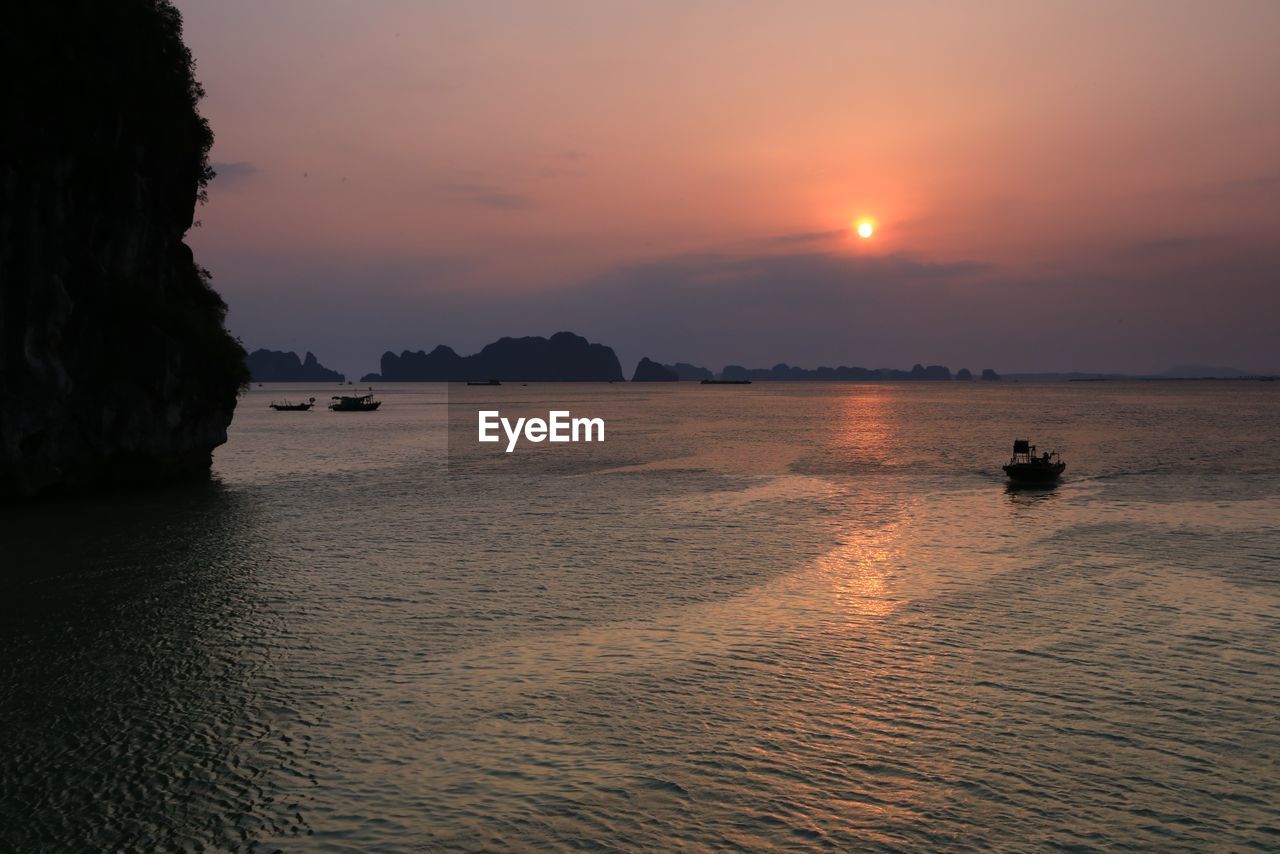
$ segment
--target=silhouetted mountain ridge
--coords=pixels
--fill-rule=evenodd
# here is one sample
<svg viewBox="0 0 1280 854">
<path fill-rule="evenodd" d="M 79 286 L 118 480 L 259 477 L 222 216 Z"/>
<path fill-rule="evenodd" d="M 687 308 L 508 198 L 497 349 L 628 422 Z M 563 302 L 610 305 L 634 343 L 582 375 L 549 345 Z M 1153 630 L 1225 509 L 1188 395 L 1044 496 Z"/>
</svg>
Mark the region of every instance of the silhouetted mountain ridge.
<svg viewBox="0 0 1280 854">
<path fill-rule="evenodd" d="M 1204 365 L 1178 365 L 1161 372 L 1155 376 L 1170 378 L 1239 378 L 1253 376 L 1251 372 L 1232 367 Z"/>
<path fill-rule="evenodd" d="M 866 381 L 888 380 L 907 381 L 949 381 L 954 378 L 947 367 L 939 365 L 924 366 L 918 363 L 908 371 L 886 368 L 872 369 L 842 366 L 833 368 L 825 366 L 809 369 L 791 366 L 785 363 L 780 363 L 770 368 L 749 369 L 738 365 L 728 365 L 722 371 L 719 378 L 725 380 L 855 380 Z M 997 378 L 992 370 L 990 377 L 985 374 L 991 369 L 985 369 L 983 379 Z"/>
<path fill-rule="evenodd" d="M 1144 380 L 1148 381 L 1169 380 L 1216 379 L 1227 380 L 1267 377 L 1270 375 L 1231 367 L 1200 365 L 1180 365 L 1155 374 L 1128 373 L 1070 372 L 1021 372 L 1008 374 L 1011 379 L 1027 381 L 1053 381 Z"/>
<path fill-rule="evenodd" d="M 452 382 L 489 380 L 564 382 L 585 381 L 608 382 L 625 380 L 614 350 L 607 346 L 590 342 L 585 338 L 569 332 L 559 332 L 548 338 L 534 336 L 518 338 L 506 337 L 487 345 L 479 352 L 470 356 L 460 356 L 448 346 L 440 345 L 430 351 L 404 351 L 398 355 L 389 351 L 382 356 L 380 373 L 364 375 L 361 381 L 409 381 Z"/>
<path fill-rule="evenodd" d="M 676 362 L 678 363 L 665 365 L 666 368 L 676 373 L 679 380 L 686 381 L 698 381 L 715 378 L 713 372 L 706 368 L 683 362 Z"/>
<path fill-rule="evenodd" d="M 248 355 L 247 362 L 253 382 L 345 382 L 345 376 L 320 364 L 312 352 L 305 352 L 305 360 L 300 360 L 296 353 L 288 351 L 276 351 L 259 348 Z"/>
<path fill-rule="evenodd" d="M 638 364 L 632 378 L 632 382 L 676 382 L 681 379 L 676 372 L 668 367 L 644 357 Z"/>
</svg>

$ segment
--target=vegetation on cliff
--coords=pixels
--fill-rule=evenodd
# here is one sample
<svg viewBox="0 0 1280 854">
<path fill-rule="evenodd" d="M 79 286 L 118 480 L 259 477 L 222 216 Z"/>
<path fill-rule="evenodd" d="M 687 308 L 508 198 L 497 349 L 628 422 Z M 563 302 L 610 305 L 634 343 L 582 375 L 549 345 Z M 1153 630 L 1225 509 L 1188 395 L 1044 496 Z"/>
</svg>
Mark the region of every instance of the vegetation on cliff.
<svg viewBox="0 0 1280 854">
<path fill-rule="evenodd" d="M 0 52 L 10 70 L 0 76 L 0 109 L 5 117 L 0 134 L 0 396 L 7 402 L 0 414 L 0 497 L 170 478 L 208 469 L 213 448 L 224 442 L 238 392 L 248 378 L 243 349 L 224 329 L 225 306 L 183 240 L 212 173 L 208 159 L 213 133 L 196 108 L 203 92 L 195 77 L 192 57 L 182 40 L 181 16 L 167 0 L 57 0 L 14 5 L 0 30 Z"/>
</svg>

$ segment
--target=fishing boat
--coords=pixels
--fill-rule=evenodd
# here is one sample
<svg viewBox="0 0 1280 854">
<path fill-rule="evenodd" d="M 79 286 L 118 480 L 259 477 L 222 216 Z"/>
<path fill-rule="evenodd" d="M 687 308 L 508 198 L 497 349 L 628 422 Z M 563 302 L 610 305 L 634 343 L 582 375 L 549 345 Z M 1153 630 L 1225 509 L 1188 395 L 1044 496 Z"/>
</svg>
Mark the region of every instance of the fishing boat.
<svg viewBox="0 0 1280 854">
<path fill-rule="evenodd" d="M 1011 481 L 1017 484 L 1050 484 L 1056 482 L 1067 466 L 1060 458 L 1056 451 L 1046 451 L 1037 456 L 1037 448 L 1026 439 L 1015 439 L 1013 447 L 1013 455 L 1009 463 L 1003 466 L 1004 471 Z"/>
<path fill-rule="evenodd" d="M 277 411 L 308 411 L 314 407 L 316 398 L 312 397 L 307 402 L 291 403 L 286 399 L 282 402 L 278 402 L 274 401 L 270 403 L 270 408 Z"/>
<path fill-rule="evenodd" d="M 373 393 L 360 396 L 333 396 L 332 401 L 329 405 L 329 409 L 336 412 L 352 412 L 373 411 L 379 408 L 381 401 L 375 400 Z"/>
</svg>

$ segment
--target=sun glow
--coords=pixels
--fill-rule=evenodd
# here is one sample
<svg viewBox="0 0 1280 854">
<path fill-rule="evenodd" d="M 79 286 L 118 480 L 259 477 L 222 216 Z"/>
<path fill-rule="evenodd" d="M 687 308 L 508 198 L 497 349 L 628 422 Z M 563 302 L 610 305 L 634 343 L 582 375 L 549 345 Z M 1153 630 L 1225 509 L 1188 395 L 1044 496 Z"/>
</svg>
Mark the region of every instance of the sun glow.
<svg viewBox="0 0 1280 854">
<path fill-rule="evenodd" d="M 874 234 L 875 230 L 874 224 L 869 220 L 861 220 L 856 227 L 856 231 L 859 237 L 863 239 L 869 238 Z"/>
</svg>

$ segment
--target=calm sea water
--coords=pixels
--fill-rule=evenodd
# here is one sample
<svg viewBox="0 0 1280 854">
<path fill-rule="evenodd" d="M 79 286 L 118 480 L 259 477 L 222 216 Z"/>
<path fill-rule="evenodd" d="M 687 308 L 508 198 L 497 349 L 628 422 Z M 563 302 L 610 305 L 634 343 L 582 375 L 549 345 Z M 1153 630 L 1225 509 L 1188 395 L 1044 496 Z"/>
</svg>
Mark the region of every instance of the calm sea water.
<svg viewBox="0 0 1280 854">
<path fill-rule="evenodd" d="M 376 850 L 583 847 L 656 850 L 711 847 L 1277 849 L 1280 836 L 1280 387 L 1265 383 L 861 384 L 757 384 L 748 387 L 626 386 L 385 387 L 377 414 L 273 413 L 269 398 L 329 395 L 330 387 L 253 389 L 242 401 L 211 485 L 4 511 L 0 651 L 0 850 L 194 849 Z M 510 456 L 447 435 L 452 408 L 563 409 L 607 418 L 606 444 L 523 448 Z M 1016 435 L 1063 452 L 1067 478 L 1052 491 L 1008 492 L 998 469 Z"/>
</svg>

